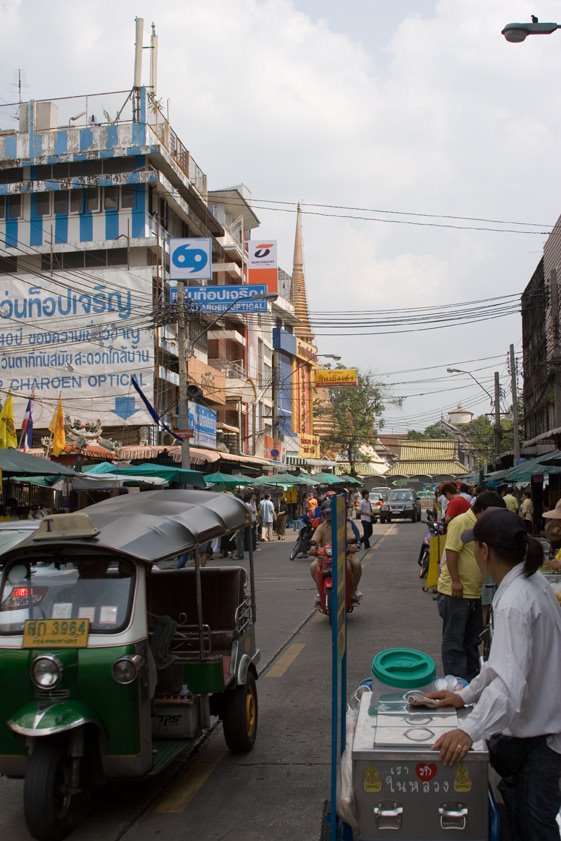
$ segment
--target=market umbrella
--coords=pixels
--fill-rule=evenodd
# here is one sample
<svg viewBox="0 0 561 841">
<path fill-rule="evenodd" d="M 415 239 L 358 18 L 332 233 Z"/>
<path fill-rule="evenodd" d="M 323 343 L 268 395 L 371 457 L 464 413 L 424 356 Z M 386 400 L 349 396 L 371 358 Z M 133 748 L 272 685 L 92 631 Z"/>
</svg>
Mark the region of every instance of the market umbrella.
<svg viewBox="0 0 561 841">
<path fill-rule="evenodd" d="M 261 476 L 251 482 L 252 486 L 261 486 L 266 485 L 273 486 L 288 487 L 296 485 L 312 485 L 316 483 L 299 477 L 284 473 L 286 474 L 278 474 L 270 476 Z"/>
<path fill-rule="evenodd" d="M 199 471 L 151 463 L 145 463 L 137 465 L 130 465 L 112 464 L 105 462 L 91 467 L 91 469 L 85 468 L 86 472 L 96 475 L 110 473 L 117 475 L 122 475 L 138 477 L 147 476 L 154 476 L 164 479 L 168 482 L 180 482 L 204 489 L 206 487 L 204 483 L 204 475 Z"/>
<path fill-rule="evenodd" d="M 252 480 L 246 476 L 239 474 L 225 474 L 218 471 L 204 476 L 204 480 L 207 484 L 218 485 L 222 485 L 230 487 L 248 485 L 252 484 Z"/>
<path fill-rule="evenodd" d="M 339 474 L 338 478 L 341 484 L 357 486 L 362 486 L 363 482 L 356 478 L 349 475 L 343 474 Z"/>
<path fill-rule="evenodd" d="M 329 484 L 327 485 L 336 484 L 345 484 L 347 481 L 346 477 L 338 476 L 330 473 L 322 472 L 321 473 L 313 474 L 312 478 L 314 479 L 317 484 Z"/>
<path fill-rule="evenodd" d="M 29 475 L 48 475 L 71 476 L 77 475 L 75 471 L 61 464 L 56 463 L 50 460 L 30 455 L 14 448 L 4 448 L 0 450 L 0 470 L 4 473 L 14 473 L 18 475 L 28 474 Z"/>
</svg>

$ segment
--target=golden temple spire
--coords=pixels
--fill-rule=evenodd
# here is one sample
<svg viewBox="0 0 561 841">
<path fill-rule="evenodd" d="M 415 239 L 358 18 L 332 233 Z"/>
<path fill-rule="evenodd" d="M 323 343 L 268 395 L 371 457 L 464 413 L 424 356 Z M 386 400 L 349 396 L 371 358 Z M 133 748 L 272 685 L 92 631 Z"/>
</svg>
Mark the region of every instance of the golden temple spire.
<svg viewBox="0 0 561 841">
<path fill-rule="evenodd" d="M 294 327 L 295 335 L 305 341 L 313 342 L 314 338 L 310 323 L 304 275 L 303 242 L 300 203 L 297 207 L 296 225 L 291 290 L 291 300 L 298 320 Z"/>
</svg>

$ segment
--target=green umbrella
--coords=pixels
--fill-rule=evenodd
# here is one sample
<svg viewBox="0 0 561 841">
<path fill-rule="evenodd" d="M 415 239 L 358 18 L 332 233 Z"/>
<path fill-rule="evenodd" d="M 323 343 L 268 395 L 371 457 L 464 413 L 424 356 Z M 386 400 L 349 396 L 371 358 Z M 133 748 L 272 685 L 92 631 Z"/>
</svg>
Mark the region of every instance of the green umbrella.
<svg viewBox="0 0 561 841">
<path fill-rule="evenodd" d="M 357 486 L 362 486 L 363 484 L 362 482 L 354 477 L 344 474 L 342 474 L 337 477 L 341 484 Z"/>
<path fill-rule="evenodd" d="M 345 484 L 347 481 L 346 477 L 338 476 L 330 473 L 322 472 L 321 473 L 313 474 L 312 478 L 314 479 L 317 484 L 329 484 L 327 485 L 336 484 Z"/>
<path fill-rule="evenodd" d="M 218 485 L 222 485 L 230 487 L 248 485 L 252 484 L 252 480 L 246 476 L 234 474 L 225 474 L 218 471 L 204 476 L 204 480 L 207 484 Z"/>
<path fill-rule="evenodd" d="M 302 478 L 304 477 L 294 476 L 286 473 L 284 474 L 278 474 L 270 476 L 261 476 L 252 481 L 252 485 L 257 486 L 267 485 L 272 486 L 278 486 L 287 487 L 295 485 L 312 485 L 316 483 L 312 480 Z"/>
</svg>

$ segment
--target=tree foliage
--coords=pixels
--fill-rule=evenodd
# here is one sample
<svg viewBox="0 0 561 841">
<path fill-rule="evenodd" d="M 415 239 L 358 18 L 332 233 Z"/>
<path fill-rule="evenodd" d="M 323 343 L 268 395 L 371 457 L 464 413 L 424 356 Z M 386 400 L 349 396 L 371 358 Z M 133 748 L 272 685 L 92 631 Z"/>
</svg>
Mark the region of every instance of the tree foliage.
<svg viewBox="0 0 561 841">
<path fill-rule="evenodd" d="M 413 430 L 409 430 L 406 437 L 411 440 L 434 439 L 449 439 L 454 437 L 451 432 L 437 423 L 427 427 L 424 431 Z"/>
<path fill-rule="evenodd" d="M 361 448 L 374 445 L 378 432 L 383 426 L 383 413 L 386 404 L 399 405 L 399 401 L 392 399 L 386 400 L 384 386 L 375 380 L 374 375 L 370 372 L 363 373 L 359 372 L 356 387 L 329 388 L 329 403 L 321 403 L 316 407 L 317 414 L 329 419 L 331 430 L 323 438 L 324 445 L 342 455 L 350 464 L 350 473 L 356 475 L 356 463 L 364 459 Z"/>
</svg>

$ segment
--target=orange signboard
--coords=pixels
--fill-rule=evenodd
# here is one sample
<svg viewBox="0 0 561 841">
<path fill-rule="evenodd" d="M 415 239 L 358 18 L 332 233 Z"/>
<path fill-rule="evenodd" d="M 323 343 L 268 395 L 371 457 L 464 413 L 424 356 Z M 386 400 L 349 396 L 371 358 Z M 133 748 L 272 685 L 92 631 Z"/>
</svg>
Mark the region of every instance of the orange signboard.
<svg viewBox="0 0 561 841">
<path fill-rule="evenodd" d="M 316 388 L 357 387 L 357 369 L 315 369 L 315 384 Z"/>
</svg>

